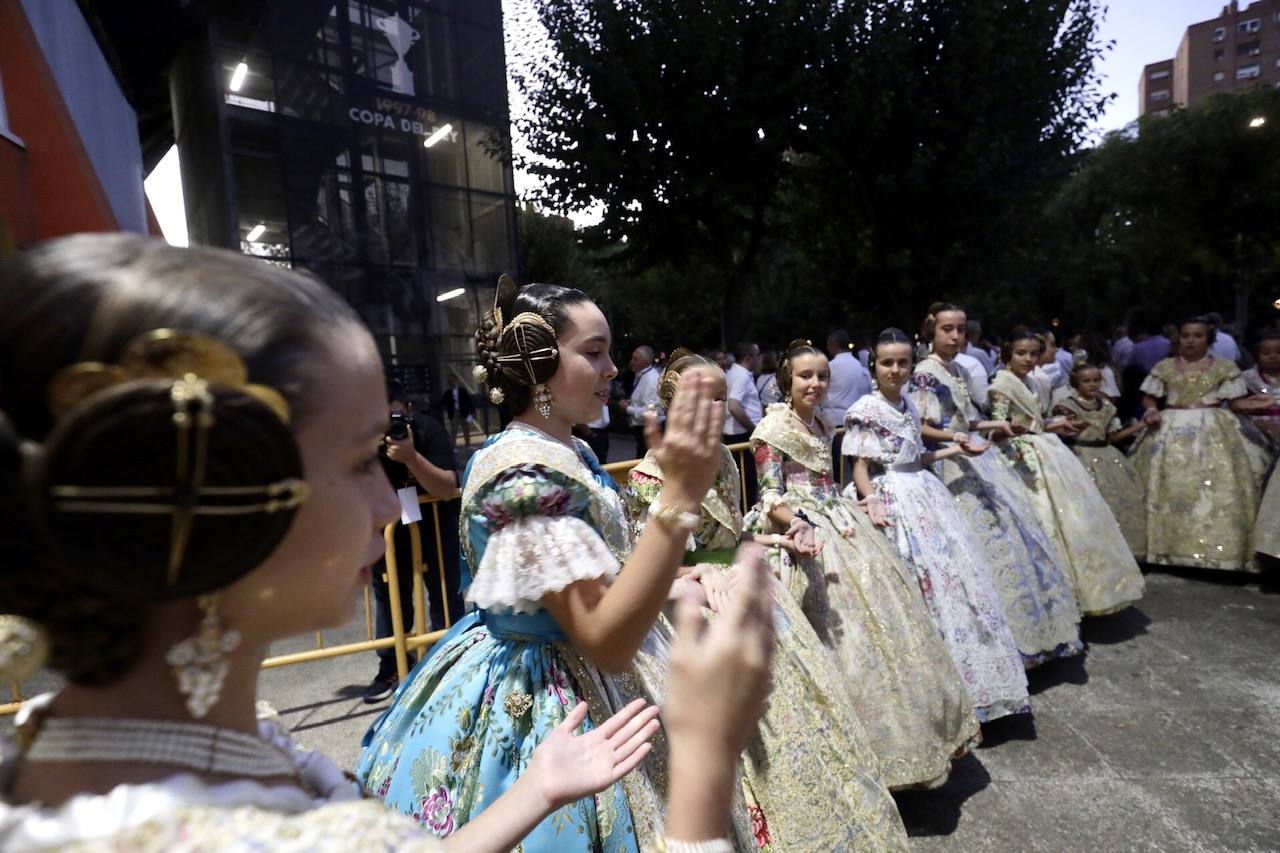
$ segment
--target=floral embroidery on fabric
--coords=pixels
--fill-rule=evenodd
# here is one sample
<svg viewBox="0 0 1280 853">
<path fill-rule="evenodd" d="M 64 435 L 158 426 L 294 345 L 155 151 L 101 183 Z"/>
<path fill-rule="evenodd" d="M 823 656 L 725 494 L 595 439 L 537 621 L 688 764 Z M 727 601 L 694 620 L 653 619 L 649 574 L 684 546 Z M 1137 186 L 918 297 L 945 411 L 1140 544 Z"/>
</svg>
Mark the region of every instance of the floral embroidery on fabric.
<svg viewBox="0 0 1280 853">
<path fill-rule="evenodd" d="M 763 849 L 769 846 L 771 841 L 768 823 L 762 809 L 759 806 L 753 805 L 749 807 L 749 812 L 752 822 L 753 835 L 758 848 Z"/>
<path fill-rule="evenodd" d="M 455 828 L 453 816 L 453 802 L 448 791 L 443 787 L 439 787 L 423 799 L 420 812 L 412 815 L 438 836 L 446 837 L 452 834 Z"/>
</svg>

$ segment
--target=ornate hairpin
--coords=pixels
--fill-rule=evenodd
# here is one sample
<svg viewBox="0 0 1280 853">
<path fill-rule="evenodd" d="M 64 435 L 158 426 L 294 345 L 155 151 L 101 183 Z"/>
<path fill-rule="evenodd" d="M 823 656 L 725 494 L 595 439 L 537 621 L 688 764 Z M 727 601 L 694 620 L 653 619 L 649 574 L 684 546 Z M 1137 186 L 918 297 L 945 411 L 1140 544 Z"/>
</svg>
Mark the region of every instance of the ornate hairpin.
<svg viewBox="0 0 1280 853">
<path fill-rule="evenodd" d="M 147 333 L 126 346 L 117 365 L 86 361 L 59 371 L 50 382 L 47 394 L 54 417 L 63 417 L 98 394 L 128 382 L 151 379 L 172 379 L 169 396 L 172 407 L 171 421 L 177 433 L 175 477 L 171 486 L 100 486 L 54 485 L 48 489 L 56 512 L 103 514 L 171 514 L 172 518 L 167 584 L 172 586 L 179 576 L 195 515 L 239 515 L 293 510 L 309 497 L 307 483 L 295 477 L 259 485 L 229 486 L 206 486 L 208 434 L 216 422 L 213 386 L 230 388 L 255 398 L 287 424 L 291 413 L 283 396 L 272 388 L 247 382 L 247 370 L 242 359 L 222 342 L 201 333 L 164 329 Z M 201 502 L 212 497 L 217 503 Z"/>
</svg>

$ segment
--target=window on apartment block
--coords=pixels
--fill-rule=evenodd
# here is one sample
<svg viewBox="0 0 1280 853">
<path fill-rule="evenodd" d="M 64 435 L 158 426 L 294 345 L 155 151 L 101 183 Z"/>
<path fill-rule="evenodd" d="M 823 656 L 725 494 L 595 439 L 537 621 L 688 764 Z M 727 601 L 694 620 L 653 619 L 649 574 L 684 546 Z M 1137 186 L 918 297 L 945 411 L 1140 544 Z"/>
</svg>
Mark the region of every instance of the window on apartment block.
<svg viewBox="0 0 1280 853">
<path fill-rule="evenodd" d="M 1236 80 L 1256 79 L 1261 76 L 1261 68 L 1260 64 L 1253 64 L 1251 65 L 1238 67 L 1236 71 Z"/>
<path fill-rule="evenodd" d="M 1215 48 L 1213 56 L 1215 62 L 1222 60 L 1225 52 L 1223 48 Z"/>
<path fill-rule="evenodd" d="M 1219 27 L 1214 30 L 1213 39 L 1214 43 L 1219 43 L 1225 40 L 1225 28 Z"/>
<path fill-rule="evenodd" d="M 1213 80 L 1214 84 L 1223 82 L 1225 78 L 1225 72 L 1219 71 L 1214 73 Z"/>
<path fill-rule="evenodd" d="M 1261 54 L 1261 41 L 1256 39 L 1248 42 L 1240 43 L 1237 47 L 1237 56 L 1257 56 Z"/>
<path fill-rule="evenodd" d="M 1148 79 L 1154 81 L 1168 78 L 1171 73 L 1167 70 L 1158 70 L 1150 73 Z"/>
<path fill-rule="evenodd" d="M 7 111 L 5 103 L 4 92 L 3 78 L 0 76 L 0 132 L 9 133 L 9 128 L 7 115 Z"/>
<path fill-rule="evenodd" d="M 1261 26 L 1261 18 L 1256 18 L 1243 21 L 1238 24 L 1238 32 L 1241 34 L 1250 34 L 1259 33 Z"/>
<path fill-rule="evenodd" d="M 1170 96 L 1170 90 L 1164 89 L 1166 90 L 1159 90 L 1151 92 L 1150 97 L 1151 101 L 1156 102 L 1161 102 L 1169 100 Z"/>
</svg>

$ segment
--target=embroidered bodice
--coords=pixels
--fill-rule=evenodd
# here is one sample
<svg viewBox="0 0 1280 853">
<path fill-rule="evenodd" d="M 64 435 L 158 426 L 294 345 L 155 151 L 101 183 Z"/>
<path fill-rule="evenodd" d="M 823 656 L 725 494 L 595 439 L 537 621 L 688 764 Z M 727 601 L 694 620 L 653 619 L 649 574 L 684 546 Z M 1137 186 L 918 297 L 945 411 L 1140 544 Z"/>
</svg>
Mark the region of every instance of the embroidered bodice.
<svg viewBox="0 0 1280 853">
<path fill-rule="evenodd" d="M 995 420 L 1006 420 L 1014 425 L 1024 427 L 1030 434 L 1039 434 L 1044 432 L 1044 421 L 1041 411 L 1041 398 L 1037 391 L 1025 381 L 1006 369 L 998 372 L 991 383 L 991 395 L 992 415 Z"/>
<path fill-rule="evenodd" d="M 1247 395 L 1248 391 L 1240 369 L 1232 362 L 1212 356 L 1207 356 L 1207 366 L 1201 367 L 1205 359 L 1192 365 L 1177 357 L 1165 359 L 1156 364 L 1141 386 L 1142 392 L 1164 400 L 1169 406 L 1212 406 Z"/>
<path fill-rule="evenodd" d="M 861 398 L 850 408 L 845 421 L 846 431 L 842 451 L 844 455 L 863 458 L 882 466 L 911 464 L 919 460 L 924 451 L 920 433 L 920 417 L 910 398 L 903 396 L 900 407 L 894 406 L 879 392 Z"/>
<path fill-rule="evenodd" d="M 917 364 L 907 391 L 919 414 L 924 422 L 939 428 L 962 431 L 968 431 L 971 424 L 980 420 L 980 415 L 973 403 L 964 377 L 954 363 L 947 365 L 938 355 L 932 354 Z"/>
<path fill-rule="evenodd" d="M 687 552 L 717 551 L 736 547 L 741 535 L 743 521 L 740 509 L 741 494 L 738 469 L 730 451 L 722 445 L 720 466 L 715 481 L 701 503 L 699 524 L 690 534 Z M 634 537 L 638 538 L 647 520 L 648 509 L 660 492 L 664 482 L 663 473 L 653 454 L 650 450 L 641 462 L 630 472 L 627 485 L 623 491 L 623 499 L 632 527 Z"/>
<path fill-rule="evenodd" d="M 1096 407 L 1090 408 L 1079 398 L 1073 395 L 1064 399 L 1057 404 L 1055 411 L 1072 416 L 1084 424 L 1084 428 L 1075 436 L 1075 441 L 1093 443 L 1106 442 L 1109 434 L 1120 430 L 1121 426 L 1115 405 L 1108 400 L 1099 397 L 1095 402 L 1101 402 Z"/>
</svg>

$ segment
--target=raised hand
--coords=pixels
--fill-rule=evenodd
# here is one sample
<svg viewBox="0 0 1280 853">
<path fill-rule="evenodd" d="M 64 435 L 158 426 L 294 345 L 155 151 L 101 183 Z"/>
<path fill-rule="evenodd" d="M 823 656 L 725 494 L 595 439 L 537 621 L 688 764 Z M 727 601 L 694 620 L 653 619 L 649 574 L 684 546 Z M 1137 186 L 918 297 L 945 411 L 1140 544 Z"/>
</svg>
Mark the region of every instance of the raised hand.
<svg viewBox="0 0 1280 853">
<path fill-rule="evenodd" d="M 683 374 L 668 414 L 665 435 L 659 432 L 656 416 L 646 415 L 645 433 L 646 439 L 665 475 L 664 503 L 674 503 L 680 508 L 694 513 L 713 482 L 720 463 L 723 422 L 723 404 L 713 397 L 711 381 L 704 370 L 690 369 Z"/>
<path fill-rule="evenodd" d="M 710 762 L 734 762 L 756 724 L 768 692 L 769 670 L 773 650 L 772 599 L 769 588 L 769 570 L 760 547 L 750 543 L 739 548 L 735 565 L 739 576 L 734 583 L 734 591 L 720 617 L 709 624 L 696 607 L 681 601 L 676 614 L 677 635 L 670 652 L 670 672 L 663 718 L 674 751 L 686 751 Z"/>
<path fill-rule="evenodd" d="M 634 769 L 652 749 L 649 740 L 659 729 L 659 709 L 637 698 L 591 731 L 580 735 L 573 734 L 587 716 L 588 704 L 581 701 L 532 753 L 525 775 L 533 780 L 549 811 L 605 789 Z"/>
</svg>

